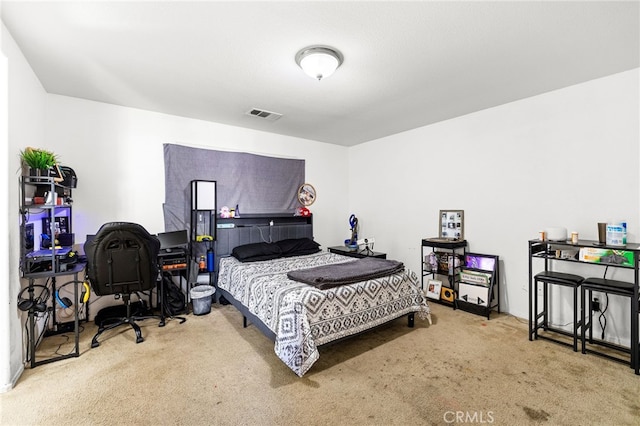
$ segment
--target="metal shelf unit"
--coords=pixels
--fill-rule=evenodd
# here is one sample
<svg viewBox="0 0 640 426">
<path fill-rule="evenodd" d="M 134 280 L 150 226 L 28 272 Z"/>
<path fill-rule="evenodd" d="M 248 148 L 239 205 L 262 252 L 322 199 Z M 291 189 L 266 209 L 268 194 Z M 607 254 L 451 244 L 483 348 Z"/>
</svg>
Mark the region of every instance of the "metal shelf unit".
<svg viewBox="0 0 640 426">
<path fill-rule="evenodd" d="M 66 232 L 71 234 L 72 224 L 71 188 L 58 185 L 53 177 L 45 176 L 21 176 L 20 181 L 20 236 L 20 266 L 21 276 L 28 281 L 26 292 L 31 307 L 27 310 L 28 318 L 28 362 L 32 368 L 44 364 L 68 358 L 79 356 L 79 307 L 78 287 L 83 285 L 78 277 L 85 267 L 85 263 L 64 264 L 55 243 L 57 229 L 56 217 L 66 217 Z M 35 353 L 38 341 L 43 337 L 69 332 L 68 328 L 62 328 L 56 317 L 56 280 L 63 276 L 73 276 L 72 280 L 67 282 L 73 286 L 73 320 L 74 348 L 70 353 L 60 355 L 37 361 Z M 48 234 L 50 238 L 50 253 L 39 259 L 39 266 L 45 270 L 34 269 L 34 260 L 30 256 L 41 243 L 36 241 L 35 232 L 27 230 L 32 214 L 48 225 L 48 229 L 42 229 L 41 234 Z M 46 308 L 43 312 L 37 309 L 34 287 L 39 280 L 44 280 L 44 284 L 49 290 L 50 297 L 44 301 Z M 36 330 L 36 321 L 40 315 L 45 317 L 43 329 L 37 334 Z M 88 305 L 83 318 L 88 318 Z M 44 203 L 34 203 L 40 197 Z M 66 213 L 66 216 L 57 216 L 61 212 Z M 49 319 L 52 320 L 49 328 Z M 50 261 L 45 259 L 50 256 Z"/>
<path fill-rule="evenodd" d="M 434 278 L 437 276 L 447 276 L 448 286 L 443 286 L 443 297 L 434 301 L 457 308 L 456 295 L 458 294 L 459 272 L 462 264 L 461 260 L 458 266 L 455 265 L 455 257 L 463 258 L 466 251 L 467 244 L 467 240 L 457 240 L 447 241 L 433 238 L 435 239 L 422 239 L 421 251 L 422 279 L 422 288 L 424 291 L 425 285 L 425 277 Z M 432 252 L 437 252 L 447 256 L 452 256 L 452 270 L 443 263 L 439 262 L 438 266 L 434 270 L 426 259 L 427 255 Z M 445 293 L 449 290 L 450 294 Z"/>
</svg>

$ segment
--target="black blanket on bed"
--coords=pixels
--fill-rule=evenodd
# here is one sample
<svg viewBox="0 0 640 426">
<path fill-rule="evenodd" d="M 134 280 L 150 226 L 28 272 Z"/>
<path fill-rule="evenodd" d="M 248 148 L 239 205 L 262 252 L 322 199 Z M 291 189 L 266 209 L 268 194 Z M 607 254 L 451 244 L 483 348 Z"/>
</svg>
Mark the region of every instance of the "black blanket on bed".
<svg viewBox="0 0 640 426">
<path fill-rule="evenodd" d="M 287 275 L 289 279 L 308 284 L 322 290 L 332 288 L 338 286 L 377 278 L 399 272 L 404 270 L 404 263 L 397 261 L 369 257 L 365 257 L 350 262 L 320 266 L 302 270 L 290 271 Z"/>
</svg>

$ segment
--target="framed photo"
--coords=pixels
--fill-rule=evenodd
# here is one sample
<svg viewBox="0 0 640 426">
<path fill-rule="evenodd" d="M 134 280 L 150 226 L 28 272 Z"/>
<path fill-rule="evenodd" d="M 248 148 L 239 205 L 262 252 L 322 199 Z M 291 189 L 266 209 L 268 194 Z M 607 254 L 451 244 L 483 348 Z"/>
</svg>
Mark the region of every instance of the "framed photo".
<svg viewBox="0 0 640 426">
<path fill-rule="evenodd" d="M 432 299 L 439 300 L 441 294 L 442 282 L 437 280 L 429 279 L 427 282 L 427 297 Z"/>
<path fill-rule="evenodd" d="M 440 210 L 439 227 L 439 238 L 442 238 L 452 240 L 464 240 L 464 210 Z"/>
<path fill-rule="evenodd" d="M 305 183 L 299 187 L 298 192 L 298 199 L 300 203 L 304 206 L 310 206 L 315 201 L 316 197 L 316 190 L 310 183 Z"/>
</svg>

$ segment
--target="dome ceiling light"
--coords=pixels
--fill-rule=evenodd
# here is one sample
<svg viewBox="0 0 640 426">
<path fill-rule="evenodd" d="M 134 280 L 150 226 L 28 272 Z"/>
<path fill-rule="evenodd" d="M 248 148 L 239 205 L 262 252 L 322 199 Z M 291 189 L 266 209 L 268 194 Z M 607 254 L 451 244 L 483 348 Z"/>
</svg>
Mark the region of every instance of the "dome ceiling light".
<svg viewBox="0 0 640 426">
<path fill-rule="evenodd" d="M 343 63 L 343 55 L 338 51 L 330 47 L 324 46 L 309 46 L 299 51 L 295 57 L 296 62 L 306 74 L 318 80 L 321 80 L 333 74 L 338 67 Z"/>
</svg>

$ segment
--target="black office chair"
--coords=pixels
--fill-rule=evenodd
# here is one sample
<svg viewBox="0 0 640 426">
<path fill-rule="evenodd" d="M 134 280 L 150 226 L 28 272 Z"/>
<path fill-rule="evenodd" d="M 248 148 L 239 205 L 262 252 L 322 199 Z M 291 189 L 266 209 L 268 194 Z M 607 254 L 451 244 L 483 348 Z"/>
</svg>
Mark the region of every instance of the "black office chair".
<svg viewBox="0 0 640 426">
<path fill-rule="evenodd" d="M 111 222 L 103 225 L 92 240 L 85 243 L 84 248 L 87 259 L 87 277 L 95 294 L 99 296 L 108 295 L 113 295 L 117 298 L 121 296 L 126 306 L 126 315 L 108 322 L 99 324 L 99 328 L 91 343 L 92 348 L 99 346 L 98 338 L 103 332 L 128 323 L 136 333 L 136 344 L 144 341 L 141 331 L 135 321 L 150 318 L 160 318 L 160 326 L 164 326 L 164 316 L 149 315 L 141 316 L 131 314 L 131 294 L 153 289 L 156 285 L 159 277 L 159 272 L 157 259 L 160 246 L 159 240 L 154 236 L 148 233 L 141 225 L 127 222 Z"/>
</svg>

